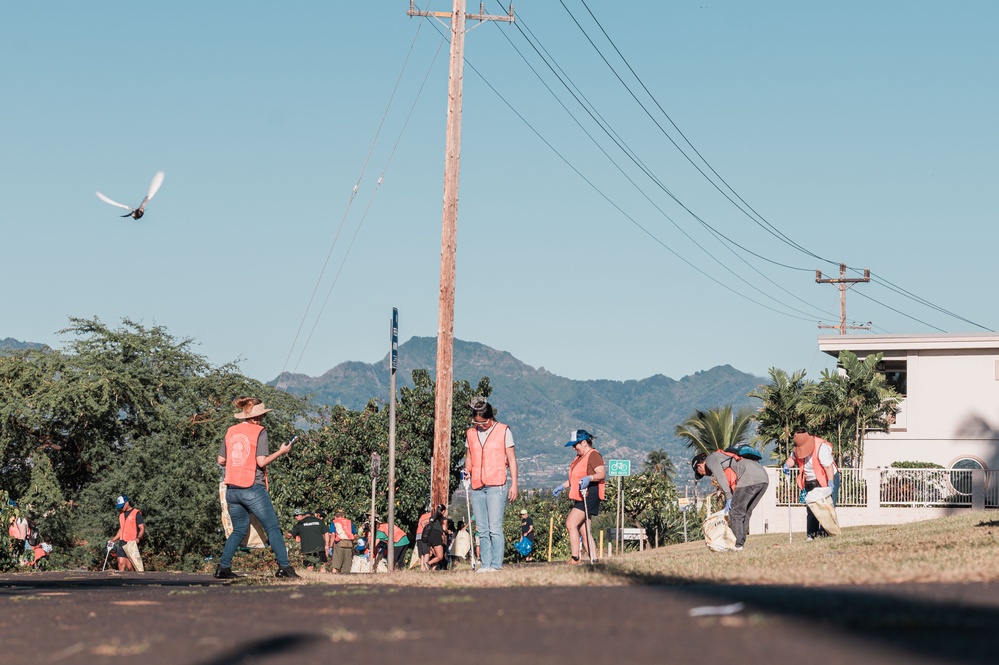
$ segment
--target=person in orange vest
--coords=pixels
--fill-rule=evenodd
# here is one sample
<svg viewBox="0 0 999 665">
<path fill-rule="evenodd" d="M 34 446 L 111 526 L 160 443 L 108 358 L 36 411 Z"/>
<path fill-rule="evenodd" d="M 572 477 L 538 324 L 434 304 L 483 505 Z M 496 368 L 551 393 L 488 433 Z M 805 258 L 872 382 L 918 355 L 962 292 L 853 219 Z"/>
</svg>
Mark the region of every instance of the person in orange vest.
<svg viewBox="0 0 999 665">
<path fill-rule="evenodd" d="M 417 527 L 415 535 L 416 545 L 415 545 L 421 570 L 428 572 L 429 568 L 426 562 L 430 555 L 430 548 L 428 544 L 424 539 L 424 532 L 432 517 L 430 506 L 427 506 L 425 512 L 418 517 Z M 409 568 L 414 568 L 418 560 L 415 556 Z"/>
<path fill-rule="evenodd" d="M 744 458 L 724 450 L 717 450 L 709 454 L 702 452 L 692 458 L 692 467 L 696 481 L 707 475 L 714 477 L 726 500 L 724 510 L 735 538 L 735 551 L 743 551 L 748 534 L 749 521 L 753 511 L 760 501 L 769 485 L 769 477 L 763 466 L 753 459 Z"/>
<path fill-rule="evenodd" d="M 337 510 L 331 526 L 332 543 L 332 566 L 335 573 L 350 573 L 351 571 L 354 548 L 354 543 L 356 536 L 352 521 L 346 518 L 343 510 Z"/>
<path fill-rule="evenodd" d="M 240 411 L 233 416 L 241 422 L 229 428 L 218 452 L 217 463 L 225 468 L 226 499 L 233 529 L 225 543 L 221 558 L 213 577 L 220 579 L 231 579 L 238 576 L 231 571 L 231 562 L 249 527 L 249 514 L 255 515 L 265 530 L 279 567 L 275 576 L 281 578 L 295 578 L 299 577 L 291 565 L 278 520 L 266 487 L 266 467 L 277 459 L 290 453 L 292 441 L 283 444 L 273 453 L 269 453 L 269 443 L 266 430 L 262 424 L 265 414 L 270 411 L 259 398 L 239 397 L 233 403 Z"/>
<path fill-rule="evenodd" d="M 396 525 L 393 525 L 393 547 L 394 553 L 393 570 L 402 570 L 405 558 L 406 547 L 410 544 L 408 537 L 402 529 Z M 388 532 L 388 523 L 382 523 L 377 526 L 375 537 L 376 543 L 376 558 L 371 570 L 376 570 L 379 559 L 385 556 L 387 552 Z"/>
<path fill-rule="evenodd" d="M 133 507 L 127 495 L 119 495 L 116 499 L 115 505 L 119 512 L 119 528 L 111 540 L 115 544 L 118 570 L 123 572 L 135 570 L 124 549 L 126 543 L 133 542 L 137 544 L 143 538 L 145 530 L 144 520 L 141 511 Z"/>
<path fill-rule="evenodd" d="M 518 493 L 518 470 L 513 436 L 509 427 L 495 420 L 493 406 L 482 398 L 472 403 L 472 427 L 466 431 L 466 452 L 462 480 L 470 480 L 472 512 L 475 516 L 476 532 L 480 542 L 481 553 L 479 573 L 493 572 L 502 568 L 505 544 L 503 533 L 503 518 L 507 502 L 516 500 Z M 510 477 L 510 487 L 506 488 L 508 468 Z"/>
<path fill-rule="evenodd" d="M 798 428 L 794 434 L 792 451 L 782 468 L 786 475 L 791 465 L 798 466 L 797 482 L 798 488 L 806 492 L 819 487 L 831 487 L 833 505 L 837 502 L 840 477 L 839 470 L 834 460 L 832 445 L 827 441 L 809 433 L 806 428 Z M 828 535 L 806 503 L 807 518 L 806 523 L 806 538 L 809 542 L 816 537 Z"/>
<path fill-rule="evenodd" d="M 569 466 L 569 480 L 553 489 L 553 493 L 556 497 L 565 490 L 569 490 L 569 497 L 573 502 L 573 507 L 565 521 L 569 536 L 571 557 L 568 563 L 572 565 L 580 565 L 580 541 L 584 541 L 588 553 L 596 554 L 596 544 L 587 527 L 586 520 L 587 513 L 591 518 L 599 514 L 600 501 L 605 498 L 605 485 L 606 471 L 603 458 L 592 445 L 594 437 L 585 430 L 574 430 L 565 447 L 574 447 L 576 456 Z M 587 490 L 585 501 L 582 491 Z"/>
</svg>

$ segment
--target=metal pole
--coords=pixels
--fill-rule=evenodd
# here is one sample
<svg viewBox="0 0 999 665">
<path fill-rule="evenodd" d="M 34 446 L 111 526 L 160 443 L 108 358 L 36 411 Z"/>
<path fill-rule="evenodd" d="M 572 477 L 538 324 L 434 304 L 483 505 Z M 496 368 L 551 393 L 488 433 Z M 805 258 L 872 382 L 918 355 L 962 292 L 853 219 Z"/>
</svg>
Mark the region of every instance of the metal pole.
<svg viewBox="0 0 999 665">
<path fill-rule="evenodd" d="M 369 559 L 369 566 L 371 574 L 376 572 L 375 563 L 376 546 L 377 540 L 376 536 L 377 530 L 377 525 L 375 508 L 376 492 L 376 484 L 379 471 L 380 461 L 380 457 L 377 452 L 371 454 L 371 508 L 369 522 L 369 537 L 368 541 Z"/>
<path fill-rule="evenodd" d="M 396 374 L 398 366 L 398 309 L 393 307 L 391 326 L 390 396 L 389 405 L 389 446 L 388 489 L 388 522 L 394 534 L 395 516 L 395 450 L 396 428 Z M 395 550 L 394 537 L 390 536 L 388 540 L 387 556 L 389 574 L 394 571 Z"/>
</svg>

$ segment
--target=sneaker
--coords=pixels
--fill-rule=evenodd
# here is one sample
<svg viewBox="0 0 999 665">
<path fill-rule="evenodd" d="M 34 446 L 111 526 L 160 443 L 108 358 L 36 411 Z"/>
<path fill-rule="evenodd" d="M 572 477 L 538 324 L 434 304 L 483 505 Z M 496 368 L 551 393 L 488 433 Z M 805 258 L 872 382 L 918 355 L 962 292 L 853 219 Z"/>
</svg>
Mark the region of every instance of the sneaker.
<svg viewBox="0 0 999 665">
<path fill-rule="evenodd" d="M 806 542 L 811 542 L 815 539 L 811 536 L 807 536 L 806 538 Z"/>
<path fill-rule="evenodd" d="M 498 572 L 498 569 L 496 569 L 489 567 L 481 567 L 474 572 L 479 573 L 491 573 Z"/>
<path fill-rule="evenodd" d="M 734 551 L 743 551 L 745 547 L 741 546 L 736 546 L 734 549 Z"/>
<path fill-rule="evenodd" d="M 214 573 L 214 578 L 219 579 L 235 579 L 239 577 L 237 574 L 233 573 L 230 567 L 224 567 L 219 564 L 216 569 Z"/>
<path fill-rule="evenodd" d="M 576 566 L 581 565 L 584 563 L 581 559 L 577 558 L 570 558 L 567 563 L 568 565 L 572 566 Z"/>
<path fill-rule="evenodd" d="M 300 577 L 291 565 L 279 568 L 274 577 L 281 578 L 300 578 Z"/>
</svg>

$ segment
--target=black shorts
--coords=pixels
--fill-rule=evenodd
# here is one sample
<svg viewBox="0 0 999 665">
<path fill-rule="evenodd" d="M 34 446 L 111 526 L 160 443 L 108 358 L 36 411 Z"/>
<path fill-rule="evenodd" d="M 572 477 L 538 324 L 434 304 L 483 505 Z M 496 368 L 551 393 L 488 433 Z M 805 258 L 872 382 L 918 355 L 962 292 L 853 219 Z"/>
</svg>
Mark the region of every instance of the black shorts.
<svg viewBox="0 0 999 665">
<path fill-rule="evenodd" d="M 587 495 L 585 500 L 587 508 L 586 512 L 592 517 L 599 515 L 600 503 L 599 494 L 594 487 Z M 573 507 L 581 511 L 584 511 L 583 500 L 573 501 Z"/>
<path fill-rule="evenodd" d="M 423 556 L 429 553 L 429 545 L 420 539 L 416 544 L 418 555 L 422 557 Z"/>
<path fill-rule="evenodd" d="M 328 559 L 325 549 L 321 549 L 308 553 L 303 553 L 303 559 L 307 564 L 310 560 L 314 562 L 317 558 L 320 563 L 326 563 Z"/>
<path fill-rule="evenodd" d="M 443 531 L 433 530 L 428 535 L 428 544 L 432 547 L 442 547 L 445 545 L 444 540 L 444 536 Z"/>
</svg>

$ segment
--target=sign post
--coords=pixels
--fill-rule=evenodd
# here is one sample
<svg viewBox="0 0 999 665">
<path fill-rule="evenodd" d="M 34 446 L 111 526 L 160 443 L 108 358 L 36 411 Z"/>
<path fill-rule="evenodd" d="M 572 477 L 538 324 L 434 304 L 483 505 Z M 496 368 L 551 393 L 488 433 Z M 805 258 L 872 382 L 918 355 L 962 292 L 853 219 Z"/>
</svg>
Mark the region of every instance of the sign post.
<svg viewBox="0 0 999 665">
<path fill-rule="evenodd" d="M 388 451 L 389 455 L 388 478 L 388 506 L 387 513 L 388 529 L 394 534 L 395 518 L 395 442 L 396 434 L 395 430 L 396 420 L 396 374 L 398 366 L 398 309 L 394 307 L 392 311 L 391 332 L 390 392 L 389 407 L 389 438 Z M 393 573 L 395 560 L 394 541 L 394 535 L 389 535 L 387 547 L 389 573 Z"/>
<path fill-rule="evenodd" d="M 624 506 L 621 477 L 630 476 L 630 468 L 631 464 L 630 460 L 608 460 L 608 477 L 617 477 L 617 483 L 616 529 L 617 553 L 620 555 L 623 549 L 623 536 Z"/>
</svg>

